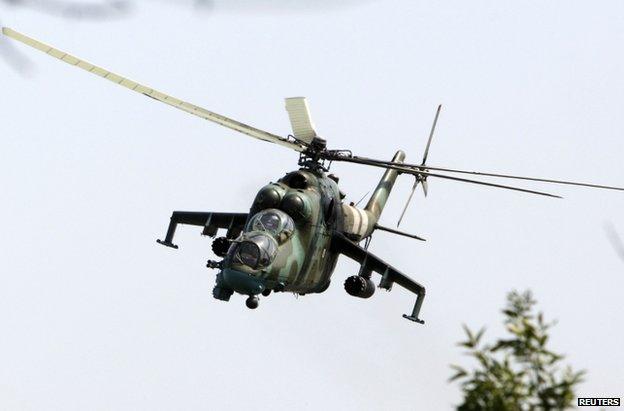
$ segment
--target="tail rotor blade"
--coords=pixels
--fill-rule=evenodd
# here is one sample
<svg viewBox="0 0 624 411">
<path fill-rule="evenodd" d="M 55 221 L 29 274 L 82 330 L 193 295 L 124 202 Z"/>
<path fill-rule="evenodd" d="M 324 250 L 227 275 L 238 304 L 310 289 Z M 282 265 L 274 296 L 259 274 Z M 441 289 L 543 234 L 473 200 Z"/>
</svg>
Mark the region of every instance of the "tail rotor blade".
<svg viewBox="0 0 624 411">
<path fill-rule="evenodd" d="M 618 234 L 613 224 L 610 223 L 605 225 L 605 229 L 610 242 L 620 258 L 624 261 L 624 243 L 621 238 Z"/>
<path fill-rule="evenodd" d="M 428 191 L 428 183 L 426 179 L 423 179 L 422 184 L 423 192 L 425 197 L 427 197 Z"/>
<path fill-rule="evenodd" d="M 425 164 L 427 160 L 429 150 L 435 130 L 442 105 L 439 105 L 436 112 L 433 123 L 431 128 L 430 133 L 426 147 L 423 158 L 422 165 L 426 165 Z"/>
<path fill-rule="evenodd" d="M 407 201 L 402 212 L 397 224 L 398 228 L 400 224 L 411 201 L 415 191 L 419 183 L 422 183 L 422 186 L 425 197 L 427 196 L 428 190 L 428 184 L 425 176 L 415 176 L 415 181 Z M 432 125 L 421 165 L 425 165 L 427 160 L 428 154 L 437 123 L 442 106 L 438 105 L 434 119 Z"/>
<path fill-rule="evenodd" d="M 415 191 L 420 181 L 419 177 L 415 177 L 415 181 L 411 190 L 410 194 L 401 214 L 397 224 L 397 228 L 399 227 L 405 214 L 408 207 L 411 201 Z"/>
</svg>

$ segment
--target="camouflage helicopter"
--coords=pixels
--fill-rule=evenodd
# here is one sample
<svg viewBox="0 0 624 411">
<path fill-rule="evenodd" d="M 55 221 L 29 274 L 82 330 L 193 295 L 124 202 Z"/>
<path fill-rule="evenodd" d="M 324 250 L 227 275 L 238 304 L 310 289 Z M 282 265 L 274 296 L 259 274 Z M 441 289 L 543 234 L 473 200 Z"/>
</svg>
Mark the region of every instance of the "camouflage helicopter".
<svg viewBox="0 0 624 411">
<path fill-rule="evenodd" d="M 415 178 L 409 198 L 401 215 L 400 222 L 418 185 L 427 193 L 428 177 L 446 179 L 551 197 L 561 198 L 549 193 L 450 175 L 441 172 L 572 185 L 624 191 L 621 187 L 539 178 L 476 172 L 427 165 L 428 153 L 440 111 L 438 107 L 429 135 L 422 163 L 406 164 L 404 151 L 397 151 L 391 161 L 354 156 L 350 150 L 328 150 L 326 141 L 316 134 L 305 97 L 286 98 L 286 106 L 293 132 L 291 136 L 283 137 L 258 129 L 152 89 L 35 40 L 8 28 L 2 28 L 3 34 L 60 60 L 171 106 L 255 138 L 291 149 L 299 153 L 298 169 L 290 172 L 276 182 L 267 184 L 259 190 L 248 213 L 173 211 L 164 241 L 157 240 L 159 244 L 178 249 L 173 241 L 177 225 L 184 224 L 202 227 L 202 234 L 215 238 L 211 248 L 221 261 L 208 260 L 207 267 L 219 270 L 212 296 L 227 302 L 235 292 L 247 296 L 246 304 L 250 309 L 258 308 L 258 295 L 268 296 L 272 292 L 291 292 L 300 295 L 323 292 L 328 288 L 339 256 L 343 254 L 360 264 L 359 272 L 347 278 L 343 285 L 348 294 L 362 298 L 370 298 L 378 287 L 389 291 L 396 283 L 417 296 L 411 313 L 402 316 L 414 322 L 425 323 L 418 317 L 425 295 L 425 287 L 367 250 L 374 231 L 381 230 L 423 241 L 420 237 L 379 225 L 378 221 L 398 175 L 407 174 Z M 344 202 L 345 195 L 338 187 L 338 177 L 328 173 L 331 163 L 336 161 L 356 163 L 386 169 L 364 209 Z M 373 271 L 382 277 L 377 287 L 372 280 Z M 217 237 L 219 230 L 225 230 L 225 236 Z"/>
</svg>

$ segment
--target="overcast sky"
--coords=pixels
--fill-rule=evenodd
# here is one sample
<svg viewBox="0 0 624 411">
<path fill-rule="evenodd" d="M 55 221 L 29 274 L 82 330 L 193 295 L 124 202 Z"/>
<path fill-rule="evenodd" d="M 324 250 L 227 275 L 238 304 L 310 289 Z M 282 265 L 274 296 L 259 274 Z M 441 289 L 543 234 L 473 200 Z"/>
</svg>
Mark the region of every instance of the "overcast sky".
<svg viewBox="0 0 624 411">
<path fill-rule="evenodd" d="M 17 44 L 36 69 L 26 78 L 0 60 L 0 214 L 3 218 L 0 245 L 0 405 L 2 409 L 114 410 L 159 409 L 383 410 L 450 409 L 461 399 L 458 387 L 447 384 L 450 363 L 469 364 L 455 343 L 462 338 L 461 324 L 488 326 L 487 339 L 502 334 L 500 309 L 509 290 L 531 288 L 548 318 L 559 319 L 551 343 L 575 367 L 590 371 L 579 393 L 583 396 L 623 396 L 624 374 L 623 288 L 624 268 L 604 229 L 606 221 L 624 233 L 624 193 L 526 184 L 565 196 L 558 200 L 431 179 L 428 199 L 417 193 L 401 228 L 429 239 L 424 243 L 376 232 L 370 250 L 427 286 L 423 327 L 400 318 L 413 307 L 414 297 L 399 287 L 364 301 L 346 295 L 341 283 L 359 267 L 341 259 L 328 292 L 299 298 L 286 293 L 262 299 L 258 310 L 249 311 L 238 294 L 227 304 L 211 297 L 216 272 L 205 269 L 211 243 L 194 227 L 181 227 L 176 238 L 179 251 L 158 246 L 173 210 L 247 211 L 258 188 L 296 167 L 297 155 L 282 148 L 253 140 L 118 87 Z M 211 13 L 197 13 L 190 2 L 163 1 L 139 3 L 127 17 L 101 22 L 68 20 L 27 9 L 0 5 L 2 23 L 99 65 L 209 109 L 281 135 L 290 133 L 283 97 L 307 95 L 316 127 L 333 148 L 351 148 L 356 154 L 390 159 L 396 149 L 405 149 L 409 160 L 419 161 L 437 103 L 444 105 L 429 157 L 431 165 L 591 181 L 624 186 L 624 54 L 624 2 L 504 1 L 351 1 L 343 7 L 297 8 L 293 0 L 245 11 L 243 2 L 214 2 Z M 349 164 L 335 164 L 342 188 L 354 202 L 375 186 L 382 171 Z M 413 181 L 402 176 L 380 221 L 394 226 Z"/>
</svg>

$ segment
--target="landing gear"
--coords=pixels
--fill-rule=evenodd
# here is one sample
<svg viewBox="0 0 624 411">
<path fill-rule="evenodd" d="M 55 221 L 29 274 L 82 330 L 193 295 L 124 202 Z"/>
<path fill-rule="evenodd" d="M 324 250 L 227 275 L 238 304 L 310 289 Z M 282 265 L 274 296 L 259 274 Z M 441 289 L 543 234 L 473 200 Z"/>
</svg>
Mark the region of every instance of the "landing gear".
<svg viewBox="0 0 624 411">
<path fill-rule="evenodd" d="M 254 296 L 249 296 L 246 300 L 246 306 L 250 309 L 256 309 L 259 305 L 259 301 L 258 297 Z"/>
<path fill-rule="evenodd" d="M 271 291 L 270 289 L 266 289 L 262 291 L 262 295 L 265 297 L 268 297 L 270 295 Z"/>
</svg>

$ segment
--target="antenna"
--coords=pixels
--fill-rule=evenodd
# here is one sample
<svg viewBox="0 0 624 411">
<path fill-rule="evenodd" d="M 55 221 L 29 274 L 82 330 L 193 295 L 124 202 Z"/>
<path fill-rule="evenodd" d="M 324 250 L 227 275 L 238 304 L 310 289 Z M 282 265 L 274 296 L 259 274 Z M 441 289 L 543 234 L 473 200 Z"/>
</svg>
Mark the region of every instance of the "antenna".
<svg viewBox="0 0 624 411">
<path fill-rule="evenodd" d="M 427 175 L 415 175 L 415 180 L 411 190 L 410 194 L 399 219 L 397 225 L 399 227 L 405 214 L 408 207 L 412 199 L 414 193 L 419 183 L 422 183 L 423 192 L 426 198 L 428 191 Z M 433 123 L 430 132 L 423 158 L 421 165 L 422 171 L 426 171 L 426 167 L 425 167 L 428 156 L 429 151 L 439 116 L 442 107 L 441 103 L 437 108 Z"/>
<path fill-rule="evenodd" d="M 366 195 L 365 193 L 360 200 L 353 205 L 355 206 L 357 207 L 366 197 L 367 197 L 370 192 L 369 190 L 367 193 L 366 191 Z"/>
</svg>

